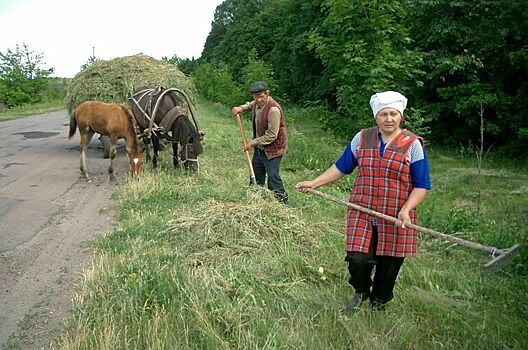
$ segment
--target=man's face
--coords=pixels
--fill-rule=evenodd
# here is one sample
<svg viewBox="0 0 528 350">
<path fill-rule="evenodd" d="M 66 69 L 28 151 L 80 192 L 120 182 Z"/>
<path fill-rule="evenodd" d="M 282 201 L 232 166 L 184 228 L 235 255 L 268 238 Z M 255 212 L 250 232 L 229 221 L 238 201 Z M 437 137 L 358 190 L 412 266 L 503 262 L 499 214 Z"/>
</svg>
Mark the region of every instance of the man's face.
<svg viewBox="0 0 528 350">
<path fill-rule="evenodd" d="M 266 103 L 268 98 L 268 94 L 267 91 L 265 91 L 257 94 L 253 94 L 253 97 L 257 105 L 260 107 L 264 106 Z"/>
</svg>

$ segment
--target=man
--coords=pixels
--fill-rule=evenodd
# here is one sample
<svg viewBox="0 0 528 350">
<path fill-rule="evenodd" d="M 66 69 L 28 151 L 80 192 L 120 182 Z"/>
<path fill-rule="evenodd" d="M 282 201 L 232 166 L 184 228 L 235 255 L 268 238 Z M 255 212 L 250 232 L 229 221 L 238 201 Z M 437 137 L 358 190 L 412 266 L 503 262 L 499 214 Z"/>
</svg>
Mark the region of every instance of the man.
<svg viewBox="0 0 528 350">
<path fill-rule="evenodd" d="M 268 188 L 274 193 L 278 200 L 286 204 L 288 200 L 288 194 L 285 189 L 279 173 L 281 160 L 288 147 L 288 143 L 283 110 L 279 104 L 270 96 L 268 86 L 265 81 L 258 81 L 250 85 L 249 90 L 253 97 L 253 101 L 232 108 L 232 114 L 235 116 L 244 111 L 250 111 L 252 122 L 253 138 L 245 145 L 245 151 L 251 151 L 254 147 L 254 154 L 252 160 L 253 167 L 257 184 L 263 186 L 268 176 Z"/>
</svg>

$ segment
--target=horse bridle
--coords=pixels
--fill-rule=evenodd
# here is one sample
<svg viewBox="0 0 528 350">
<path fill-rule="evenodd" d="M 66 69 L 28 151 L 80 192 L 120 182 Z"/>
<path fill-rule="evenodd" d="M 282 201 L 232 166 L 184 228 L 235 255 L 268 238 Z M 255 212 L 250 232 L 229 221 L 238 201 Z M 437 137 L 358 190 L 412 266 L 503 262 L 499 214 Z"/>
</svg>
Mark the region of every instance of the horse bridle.
<svg viewBox="0 0 528 350">
<path fill-rule="evenodd" d="M 182 159 L 183 164 L 185 165 L 185 163 L 190 162 L 195 162 L 197 165 L 197 171 L 199 171 L 199 162 L 198 158 L 189 158 L 188 155 L 188 148 L 191 143 L 187 143 L 185 147 L 185 159 Z"/>
</svg>

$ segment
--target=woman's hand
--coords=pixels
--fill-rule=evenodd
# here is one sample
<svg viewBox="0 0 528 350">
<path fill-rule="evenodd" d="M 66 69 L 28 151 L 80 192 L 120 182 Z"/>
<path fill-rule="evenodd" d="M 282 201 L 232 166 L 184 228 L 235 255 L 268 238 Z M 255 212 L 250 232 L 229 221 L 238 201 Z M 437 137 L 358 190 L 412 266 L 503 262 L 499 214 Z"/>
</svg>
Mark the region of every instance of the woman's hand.
<svg viewBox="0 0 528 350">
<path fill-rule="evenodd" d="M 404 229 L 409 226 L 410 223 L 411 225 L 411 219 L 409 213 L 409 211 L 407 210 L 402 209 L 398 214 L 398 221 L 396 222 L 396 226 L 397 226 Z"/>
<path fill-rule="evenodd" d="M 398 214 L 398 221 L 396 224 L 398 227 L 405 228 L 411 223 L 410 215 L 410 211 L 414 209 L 426 198 L 427 190 L 423 188 L 414 188 L 408 198 L 406 202 L 400 210 Z"/>
<path fill-rule="evenodd" d="M 315 189 L 314 182 L 315 181 L 304 181 L 297 183 L 295 187 L 298 191 L 305 193 L 308 192 L 307 189 Z"/>
</svg>

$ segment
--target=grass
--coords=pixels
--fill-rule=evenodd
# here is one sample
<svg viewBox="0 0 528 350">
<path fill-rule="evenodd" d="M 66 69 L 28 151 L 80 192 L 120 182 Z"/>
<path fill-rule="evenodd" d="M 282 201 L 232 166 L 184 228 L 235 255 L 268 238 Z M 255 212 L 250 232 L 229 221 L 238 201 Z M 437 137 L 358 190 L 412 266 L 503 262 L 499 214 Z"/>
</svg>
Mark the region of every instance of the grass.
<svg viewBox="0 0 528 350">
<path fill-rule="evenodd" d="M 192 175 L 172 168 L 169 151 L 162 152 L 160 170 L 146 170 L 140 183 L 128 182 L 114 195 L 118 219 L 113 231 L 95 242 L 98 253 L 92 268 L 85 272 L 81 293 L 74 298 L 74 307 L 63 334 L 52 346 L 58 349 L 510 349 L 524 349 L 528 341 L 528 324 L 526 248 L 528 218 L 525 199 L 528 177 L 518 164 L 486 162 L 482 178 L 483 199 L 480 214 L 476 215 L 476 160 L 429 149 L 434 188 L 420 209 L 421 225 L 486 244 L 507 247 L 517 242 L 524 244 L 516 260 L 504 270 L 489 276 L 483 275 L 481 267 L 489 258 L 484 254 L 427 237 L 421 237 L 418 258 L 406 260 L 396 286 L 395 297 L 384 312 L 374 312 L 366 305 L 354 315 L 345 311 L 344 304 L 353 291 L 347 284 L 347 272 L 344 262 L 344 208 L 311 195 L 298 193 L 292 188 L 296 182 L 315 177 L 333 163 L 347 143 L 318 129 L 317 110 L 287 109 L 290 150 L 283 160 L 282 176 L 290 196 L 290 205 L 280 205 L 265 189 L 248 189 L 248 176 L 237 125 L 226 107 L 199 100 L 199 120 L 206 134 L 200 172 Z M 349 176 L 323 190 L 346 200 L 355 176 Z M 246 118 L 246 135 L 250 135 Z"/>
<path fill-rule="evenodd" d="M 64 99 L 57 99 L 53 100 L 44 102 L 38 104 L 26 105 L 12 108 L 8 109 L 0 109 L 0 122 L 5 121 L 26 117 L 26 116 L 40 114 L 65 109 Z"/>
</svg>

